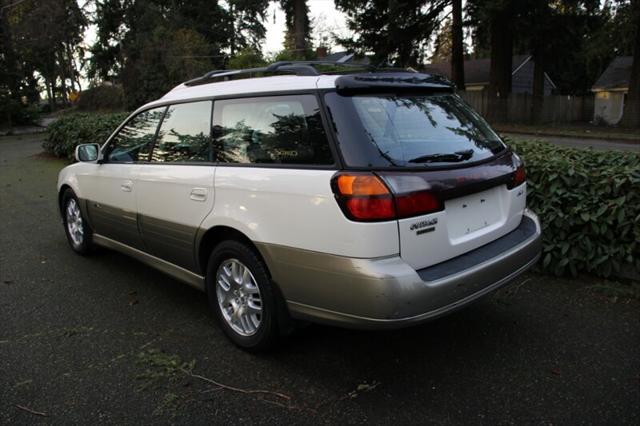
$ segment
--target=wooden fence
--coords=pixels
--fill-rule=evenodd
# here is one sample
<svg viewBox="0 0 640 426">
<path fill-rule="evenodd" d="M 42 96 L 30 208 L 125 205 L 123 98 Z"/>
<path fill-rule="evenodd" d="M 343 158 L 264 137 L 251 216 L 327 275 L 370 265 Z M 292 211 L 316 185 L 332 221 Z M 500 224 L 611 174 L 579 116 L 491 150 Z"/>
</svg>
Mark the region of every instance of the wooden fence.
<svg viewBox="0 0 640 426">
<path fill-rule="evenodd" d="M 494 122 L 498 121 L 510 123 L 521 123 L 525 124 L 538 123 L 576 123 L 581 122 L 585 123 L 593 120 L 594 96 L 572 96 L 554 95 L 544 97 L 537 114 L 534 109 L 536 107 L 533 96 L 528 94 L 510 94 L 506 99 L 496 100 L 490 100 L 487 91 L 462 91 L 458 92 L 463 99 L 490 121 Z M 500 114 L 494 114 L 498 110 L 504 111 Z"/>
</svg>

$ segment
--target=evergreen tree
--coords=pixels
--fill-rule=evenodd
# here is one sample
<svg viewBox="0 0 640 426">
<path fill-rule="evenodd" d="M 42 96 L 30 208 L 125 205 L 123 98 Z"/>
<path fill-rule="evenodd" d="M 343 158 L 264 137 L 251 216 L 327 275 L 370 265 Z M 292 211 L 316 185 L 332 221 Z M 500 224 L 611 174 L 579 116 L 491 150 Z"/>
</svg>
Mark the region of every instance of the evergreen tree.
<svg viewBox="0 0 640 426">
<path fill-rule="evenodd" d="M 434 32 L 439 26 L 444 8 L 449 4 L 449 0 L 437 0 L 428 2 L 416 0 L 336 0 L 336 7 L 347 15 L 347 27 L 357 36 L 352 39 L 339 38 L 338 43 L 361 54 L 372 54 L 374 63 L 390 62 L 400 66 L 417 66 L 424 62 L 426 48 Z"/>
<path fill-rule="evenodd" d="M 434 49 L 433 53 L 429 59 L 431 63 L 447 62 L 451 61 L 453 41 L 452 40 L 452 23 L 450 19 L 446 19 L 442 24 L 436 36 L 434 44 Z"/>
<path fill-rule="evenodd" d="M 452 7 L 451 46 L 451 74 L 453 82 L 454 82 L 459 90 L 465 90 L 464 61 L 464 46 L 462 22 L 462 0 L 452 0 Z"/>
<path fill-rule="evenodd" d="M 19 99 L 24 96 L 33 101 L 37 85 L 36 73 L 43 77 L 51 108 L 56 108 L 56 97 L 63 103 L 68 102 L 68 92 L 79 89 L 79 74 L 74 60 L 81 52 L 80 47 L 87 22 L 86 17 L 75 0 L 41 0 L 37 2 L 33 1 L 13 2 L 6 5 L 3 1 L 2 16 L 3 49 L 5 53 L 5 61 L 8 72 L 9 89 L 12 99 Z"/>
<path fill-rule="evenodd" d="M 635 33 L 631 40 L 636 40 L 632 43 L 633 47 L 633 59 L 631 73 L 629 83 L 629 89 L 624 107 L 623 116 L 621 124 L 627 127 L 631 127 L 640 128 L 640 0 L 633 0 L 629 6 L 630 14 L 630 21 L 635 30 Z"/>
<path fill-rule="evenodd" d="M 285 48 L 285 56 L 295 59 L 310 59 L 313 54 L 311 50 L 311 29 L 308 6 L 306 0 L 281 0 L 281 4 L 286 16 L 286 29 L 284 46 Z"/>
</svg>

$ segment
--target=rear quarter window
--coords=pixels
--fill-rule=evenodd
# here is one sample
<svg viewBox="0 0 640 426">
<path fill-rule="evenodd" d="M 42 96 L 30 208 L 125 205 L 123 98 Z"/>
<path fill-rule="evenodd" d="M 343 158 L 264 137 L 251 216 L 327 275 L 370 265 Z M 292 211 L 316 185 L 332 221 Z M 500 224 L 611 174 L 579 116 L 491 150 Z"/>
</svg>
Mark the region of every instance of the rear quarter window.
<svg viewBox="0 0 640 426">
<path fill-rule="evenodd" d="M 314 95 L 292 95 L 280 96 L 219 100 L 214 102 L 213 126 L 214 150 L 217 161 L 222 163 L 243 164 L 282 164 L 305 165 L 330 165 L 334 162 L 321 119 L 319 106 Z"/>
</svg>

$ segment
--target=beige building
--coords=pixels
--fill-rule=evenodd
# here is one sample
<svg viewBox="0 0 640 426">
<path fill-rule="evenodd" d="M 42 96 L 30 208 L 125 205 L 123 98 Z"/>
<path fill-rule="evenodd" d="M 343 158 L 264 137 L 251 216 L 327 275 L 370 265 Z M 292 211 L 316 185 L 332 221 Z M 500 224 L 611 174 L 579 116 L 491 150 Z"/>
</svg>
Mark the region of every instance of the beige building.
<svg viewBox="0 0 640 426">
<path fill-rule="evenodd" d="M 594 121 L 599 122 L 604 122 L 611 125 L 616 124 L 621 120 L 623 114 L 625 101 L 627 97 L 633 57 L 629 56 L 623 57 L 621 56 L 614 59 L 598 79 L 591 89 L 595 96 L 594 115 Z"/>
</svg>

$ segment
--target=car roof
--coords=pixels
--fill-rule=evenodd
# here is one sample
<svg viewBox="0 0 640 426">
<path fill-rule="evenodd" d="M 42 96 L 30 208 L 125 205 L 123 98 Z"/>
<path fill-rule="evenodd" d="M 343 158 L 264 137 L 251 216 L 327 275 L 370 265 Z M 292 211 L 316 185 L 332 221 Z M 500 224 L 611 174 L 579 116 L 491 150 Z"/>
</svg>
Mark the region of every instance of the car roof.
<svg viewBox="0 0 640 426">
<path fill-rule="evenodd" d="M 291 75 L 277 75 L 273 76 L 240 79 L 214 82 L 193 86 L 188 86 L 183 83 L 177 86 L 160 98 L 143 106 L 139 110 L 147 109 L 156 105 L 163 105 L 170 102 L 177 102 L 235 95 L 247 95 L 284 92 L 335 88 L 335 81 L 340 75 L 299 76 Z"/>
<path fill-rule="evenodd" d="M 295 61 L 291 62 L 281 61 L 264 67 L 238 70 L 215 70 L 176 86 L 162 97 L 139 108 L 136 112 L 156 106 L 172 103 L 210 99 L 216 97 L 271 94 L 322 89 L 355 90 L 371 89 L 384 87 L 407 88 L 426 87 L 438 89 L 454 87 L 451 83 L 439 77 L 403 69 L 382 69 L 360 64 L 348 64 L 337 62 L 328 64 L 356 68 L 360 72 L 327 74 L 319 72 L 314 66 L 327 65 L 325 61 Z"/>
<path fill-rule="evenodd" d="M 183 83 L 173 89 L 161 98 L 161 100 L 173 100 L 191 98 L 249 94 L 254 94 L 285 91 L 308 90 L 318 89 L 317 82 L 322 78 L 325 82 L 324 86 L 335 87 L 335 80 L 337 76 L 306 76 L 284 75 L 271 76 L 239 79 L 225 81 L 221 81 L 192 86 L 188 86 Z"/>
</svg>

